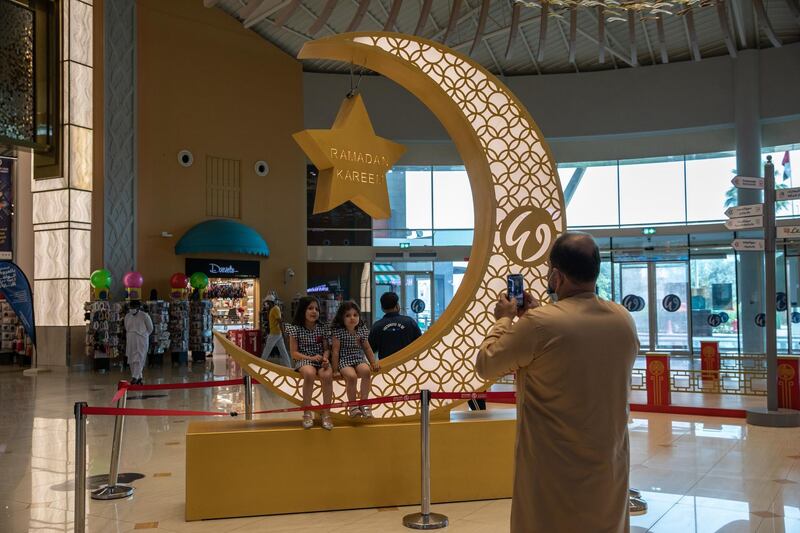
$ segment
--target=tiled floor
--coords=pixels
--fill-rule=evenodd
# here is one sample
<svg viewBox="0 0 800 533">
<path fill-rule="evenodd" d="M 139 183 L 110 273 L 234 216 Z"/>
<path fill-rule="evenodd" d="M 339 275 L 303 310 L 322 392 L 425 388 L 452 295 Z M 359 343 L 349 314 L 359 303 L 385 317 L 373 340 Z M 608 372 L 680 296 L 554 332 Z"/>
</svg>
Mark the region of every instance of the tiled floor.
<svg viewBox="0 0 800 533">
<path fill-rule="evenodd" d="M 632 485 L 642 490 L 651 508 L 646 515 L 632 518 L 632 531 L 688 532 L 800 531 L 800 429 L 767 429 L 746 426 L 741 420 L 636 413 L 630 423 L 632 471 Z M 27 378 L 20 372 L 1 372 L 0 377 L 0 533 L 72 531 L 74 430 L 72 405 L 82 399 L 93 405 L 107 405 L 122 374 L 50 373 Z M 392 508 L 237 519 L 187 523 L 183 520 L 185 431 L 187 420 L 183 417 L 131 418 L 126 421 L 122 472 L 141 472 L 145 477 L 133 483 L 137 494 L 129 500 L 106 502 L 88 500 L 87 530 L 117 533 L 135 530 L 220 532 L 293 531 L 326 532 L 403 532 L 402 517 L 416 508 Z M 242 395 L 240 386 L 167 392 L 131 393 L 130 407 L 225 410 L 241 409 Z M 448 515 L 452 523 L 447 532 L 500 532 L 508 530 L 509 500 L 436 505 L 434 510 Z M 107 473 L 113 425 L 111 417 L 91 417 L 88 429 L 89 476 Z M 147 381 L 205 380 L 235 375 L 237 369 L 226 359 L 209 360 L 204 368 L 148 370 Z M 282 405 L 282 401 L 258 391 L 258 408 Z"/>
</svg>

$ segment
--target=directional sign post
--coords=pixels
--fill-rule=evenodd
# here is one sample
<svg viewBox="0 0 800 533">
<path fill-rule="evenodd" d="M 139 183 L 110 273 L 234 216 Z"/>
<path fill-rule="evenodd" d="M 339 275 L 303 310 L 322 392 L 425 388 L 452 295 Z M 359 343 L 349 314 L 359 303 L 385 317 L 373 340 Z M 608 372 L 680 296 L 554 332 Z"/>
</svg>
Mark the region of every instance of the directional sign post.
<svg viewBox="0 0 800 533">
<path fill-rule="evenodd" d="M 796 200 L 800 199 L 800 187 L 794 187 L 796 188 L 780 189 L 776 190 L 776 200 Z"/>
<path fill-rule="evenodd" d="M 730 230 L 746 229 L 764 227 L 764 240 L 756 239 L 736 239 L 733 243 L 734 248 L 738 250 L 737 245 L 743 249 L 764 249 L 764 274 L 765 301 L 764 312 L 758 313 L 755 319 L 755 324 L 764 329 L 766 340 L 767 392 L 767 408 L 748 408 L 747 421 L 751 424 L 772 427 L 800 427 L 800 411 L 788 409 L 779 409 L 778 392 L 777 327 L 776 315 L 779 304 L 776 289 L 776 252 L 775 248 L 776 236 L 788 235 L 791 230 L 780 228 L 776 231 L 775 220 L 775 200 L 800 199 L 800 188 L 775 190 L 775 171 L 771 156 L 767 156 L 763 178 L 741 176 L 737 176 L 731 181 L 737 188 L 763 189 L 763 215 L 742 218 L 733 218 L 727 221 L 725 225 Z"/>
<path fill-rule="evenodd" d="M 764 251 L 765 247 L 764 239 L 736 239 L 731 242 L 733 249 L 741 252 L 746 251 Z"/>
<path fill-rule="evenodd" d="M 738 188 L 755 189 L 765 189 L 765 179 L 757 177 L 736 176 L 730 181 L 734 186 Z"/>
<path fill-rule="evenodd" d="M 736 218 L 758 216 L 763 215 L 763 204 L 753 204 L 749 205 L 746 205 L 730 207 L 725 211 L 725 215 L 729 218 Z"/>
<path fill-rule="evenodd" d="M 777 238 L 784 239 L 800 239 L 800 226 L 782 226 L 777 228 Z"/>
<path fill-rule="evenodd" d="M 764 216 L 754 216 L 752 217 L 735 218 L 725 221 L 725 227 L 729 230 L 758 229 L 763 228 L 764 222 Z"/>
</svg>

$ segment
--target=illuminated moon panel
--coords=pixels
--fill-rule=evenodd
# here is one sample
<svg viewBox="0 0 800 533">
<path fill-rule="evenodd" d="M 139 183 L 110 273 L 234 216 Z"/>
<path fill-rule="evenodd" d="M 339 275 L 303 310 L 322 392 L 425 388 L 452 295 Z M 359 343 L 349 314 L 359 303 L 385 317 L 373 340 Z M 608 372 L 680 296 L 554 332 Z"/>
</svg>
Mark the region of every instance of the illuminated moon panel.
<svg viewBox="0 0 800 533">
<path fill-rule="evenodd" d="M 441 121 L 460 153 L 469 175 L 475 212 L 475 231 L 470 261 L 460 288 L 441 318 L 414 344 L 382 361 L 382 369 L 373 379 L 371 396 L 410 394 L 426 388 L 434 391 L 469 392 L 484 390 L 490 385 L 475 374 L 474 357 L 493 321 L 492 310 L 498 294 L 506 290 L 506 275 L 523 273 L 528 289 L 541 298 L 545 296 L 548 251 L 554 240 L 566 227 L 562 194 L 553 158 L 539 130 L 525 108 L 501 82 L 469 58 L 455 52 L 438 43 L 405 35 L 389 33 L 350 33 L 308 42 L 298 57 L 346 61 L 368 68 L 400 84 L 420 99 Z M 266 362 L 226 343 L 229 353 L 262 384 L 300 405 L 302 381 L 297 372 Z M 416 401 L 375 406 L 373 412 L 377 419 L 408 419 L 419 415 Z M 346 400 L 343 383 L 334 382 L 335 401 Z M 453 408 L 454 402 L 435 401 L 433 413 Z M 322 397 L 317 386 L 315 402 Z"/>
</svg>

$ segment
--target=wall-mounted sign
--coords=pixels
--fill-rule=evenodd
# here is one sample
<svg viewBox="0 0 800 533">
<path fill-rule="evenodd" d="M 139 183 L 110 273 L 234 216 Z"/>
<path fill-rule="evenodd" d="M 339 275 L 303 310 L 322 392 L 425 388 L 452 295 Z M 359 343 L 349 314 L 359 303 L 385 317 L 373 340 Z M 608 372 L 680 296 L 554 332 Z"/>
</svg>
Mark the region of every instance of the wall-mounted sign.
<svg viewBox="0 0 800 533">
<path fill-rule="evenodd" d="M 201 272 L 205 274 L 210 278 L 260 278 L 260 261 L 254 261 L 229 260 L 221 259 L 206 259 L 186 258 L 186 273 L 190 275 L 196 272 Z"/>
<path fill-rule="evenodd" d="M 0 259 L 9 260 L 13 258 L 12 255 L 13 248 L 12 244 L 12 206 L 13 200 L 12 193 L 13 189 L 12 184 L 12 167 L 14 162 L 12 159 L 0 158 Z"/>
<path fill-rule="evenodd" d="M 784 239 L 796 239 L 800 238 L 800 226 L 781 226 L 776 228 L 777 232 L 777 238 Z"/>
<path fill-rule="evenodd" d="M 779 189 L 776 190 L 776 200 L 796 200 L 800 199 L 800 187 L 793 187 L 795 188 Z"/>
<path fill-rule="evenodd" d="M 680 308 L 682 303 L 681 299 L 678 295 L 674 294 L 668 294 L 662 301 L 662 306 L 666 311 L 671 313 L 676 312 Z"/>
</svg>

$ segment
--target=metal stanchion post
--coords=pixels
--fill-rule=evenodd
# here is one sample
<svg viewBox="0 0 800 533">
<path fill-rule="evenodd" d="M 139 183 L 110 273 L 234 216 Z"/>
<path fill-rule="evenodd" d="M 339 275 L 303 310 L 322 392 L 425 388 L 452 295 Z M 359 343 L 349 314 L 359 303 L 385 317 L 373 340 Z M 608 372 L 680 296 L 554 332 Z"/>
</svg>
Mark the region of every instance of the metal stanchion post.
<svg viewBox="0 0 800 533">
<path fill-rule="evenodd" d="M 75 496 L 74 509 L 74 533 L 85 533 L 86 478 L 86 416 L 82 410 L 89 405 L 85 402 L 76 402 L 74 407 L 75 425 L 75 475 L 74 492 Z"/>
<path fill-rule="evenodd" d="M 245 404 L 245 416 L 246 420 L 252 420 L 253 410 L 252 380 L 250 375 L 245 373 L 243 377 Z"/>
<path fill-rule="evenodd" d="M 107 485 L 91 492 L 91 498 L 99 500 L 109 500 L 125 498 L 133 495 L 134 491 L 134 487 L 118 483 L 121 449 L 121 442 L 123 433 L 124 419 L 124 415 L 116 415 L 115 422 L 109 475 Z M 125 382 L 121 382 L 119 387 L 123 387 L 123 394 L 117 402 L 117 408 L 125 408 L 127 401 L 127 388 L 124 388 Z"/>
<path fill-rule="evenodd" d="M 430 512 L 431 499 L 430 484 L 430 400 L 431 394 L 429 390 L 422 390 L 420 397 L 421 418 L 420 423 L 421 445 L 421 512 L 404 516 L 403 523 L 408 528 L 424 530 L 437 529 L 448 527 L 448 517 L 444 515 Z"/>
</svg>

